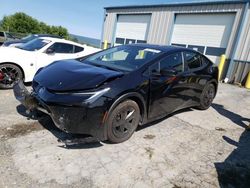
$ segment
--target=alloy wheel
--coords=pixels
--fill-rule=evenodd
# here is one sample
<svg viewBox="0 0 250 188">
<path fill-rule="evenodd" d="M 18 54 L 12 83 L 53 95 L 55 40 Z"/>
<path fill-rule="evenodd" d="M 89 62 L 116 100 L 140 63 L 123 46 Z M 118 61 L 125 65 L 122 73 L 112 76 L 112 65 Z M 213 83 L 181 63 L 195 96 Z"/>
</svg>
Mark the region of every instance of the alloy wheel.
<svg viewBox="0 0 250 188">
<path fill-rule="evenodd" d="M 4 88 L 9 88 L 13 87 L 13 86 L 16 82 L 22 78 L 21 72 L 16 66 L 12 65 L 4 65 L 0 66 L 0 85 Z"/>
</svg>

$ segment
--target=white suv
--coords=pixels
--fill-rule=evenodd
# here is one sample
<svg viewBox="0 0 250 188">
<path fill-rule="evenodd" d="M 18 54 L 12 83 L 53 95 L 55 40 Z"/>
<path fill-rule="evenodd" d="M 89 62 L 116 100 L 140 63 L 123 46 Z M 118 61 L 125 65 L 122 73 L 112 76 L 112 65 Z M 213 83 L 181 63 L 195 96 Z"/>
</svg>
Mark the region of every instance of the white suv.
<svg viewBox="0 0 250 188">
<path fill-rule="evenodd" d="M 48 37 L 41 37 L 33 40 L 15 48 L 7 47 L 0 47 L 0 88 L 12 88 L 15 83 L 16 82 L 21 79 L 25 82 L 31 82 L 37 70 L 42 67 L 46 66 L 51 63 L 58 60 L 69 59 L 74 59 L 82 57 L 98 51 L 101 49 L 94 48 L 84 45 L 83 45 L 63 39 L 52 38 Z"/>
</svg>

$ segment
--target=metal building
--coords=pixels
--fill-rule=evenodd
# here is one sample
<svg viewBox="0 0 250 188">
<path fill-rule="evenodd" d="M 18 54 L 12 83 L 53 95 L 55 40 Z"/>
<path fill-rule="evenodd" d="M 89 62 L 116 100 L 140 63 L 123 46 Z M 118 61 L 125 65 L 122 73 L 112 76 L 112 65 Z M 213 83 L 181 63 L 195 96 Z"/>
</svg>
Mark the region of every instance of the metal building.
<svg viewBox="0 0 250 188">
<path fill-rule="evenodd" d="M 105 11 L 102 36 L 102 44 L 107 40 L 109 46 L 132 43 L 146 43 L 166 45 L 176 45 L 194 49 L 204 54 L 213 61 L 218 64 L 219 58 L 222 54 L 226 54 L 227 60 L 226 67 L 223 76 L 228 78 L 231 81 L 244 84 L 245 80 L 250 69 L 250 15 L 249 0 L 241 1 L 224 1 L 210 2 L 181 3 L 154 5 L 132 6 L 110 7 L 106 7 Z"/>
</svg>

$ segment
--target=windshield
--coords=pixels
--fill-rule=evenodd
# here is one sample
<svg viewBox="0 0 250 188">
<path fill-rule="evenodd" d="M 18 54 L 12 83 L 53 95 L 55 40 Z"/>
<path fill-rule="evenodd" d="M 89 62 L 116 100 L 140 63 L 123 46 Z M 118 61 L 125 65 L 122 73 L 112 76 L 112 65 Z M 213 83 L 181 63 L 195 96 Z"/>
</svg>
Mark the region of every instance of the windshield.
<svg viewBox="0 0 250 188">
<path fill-rule="evenodd" d="M 27 42 L 32 40 L 36 38 L 38 38 L 34 35 L 29 35 L 21 39 L 24 41 Z"/>
<path fill-rule="evenodd" d="M 6 33 L 7 38 L 10 38 L 14 39 L 16 37 L 13 37 L 10 33 Z"/>
<path fill-rule="evenodd" d="M 42 48 L 51 42 L 52 41 L 48 40 L 39 38 L 37 39 L 35 39 L 21 45 L 16 48 L 18 48 L 29 51 L 34 51 L 38 50 Z"/>
<path fill-rule="evenodd" d="M 129 72 L 137 69 L 146 63 L 157 57 L 158 57 L 161 52 L 162 51 L 151 48 L 147 48 L 139 46 L 125 45 L 122 46 L 114 47 L 96 54 L 86 59 L 85 60 L 86 63 L 92 64 L 96 66 L 100 66 L 116 70 L 125 71 L 129 71 Z"/>
</svg>

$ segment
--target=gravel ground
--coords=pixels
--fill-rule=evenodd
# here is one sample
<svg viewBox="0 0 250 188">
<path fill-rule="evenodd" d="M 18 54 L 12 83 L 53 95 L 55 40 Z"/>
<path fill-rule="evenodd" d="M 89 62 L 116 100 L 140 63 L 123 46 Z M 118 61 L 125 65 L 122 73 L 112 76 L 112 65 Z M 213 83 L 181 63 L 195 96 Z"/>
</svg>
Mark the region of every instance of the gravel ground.
<svg viewBox="0 0 250 188">
<path fill-rule="evenodd" d="M 177 113 L 157 123 L 145 126 L 136 131 L 132 138 L 126 142 L 119 144 L 111 144 L 104 142 L 98 142 L 92 139 L 82 139 L 80 143 L 67 146 L 57 140 L 75 140 L 74 136 L 62 132 L 55 128 L 49 117 L 43 116 L 37 119 L 30 119 L 25 116 L 25 111 L 14 98 L 12 90 L 0 90 L 0 187 L 103 187 L 144 187 L 176 187 L 246 187 L 250 185 L 250 131 L 246 131 L 245 127 L 250 121 L 250 91 L 245 89 L 230 85 L 221 84 L 216 98 L 212 107 L 205 111 L 189 109 Z"/>
</svg>

